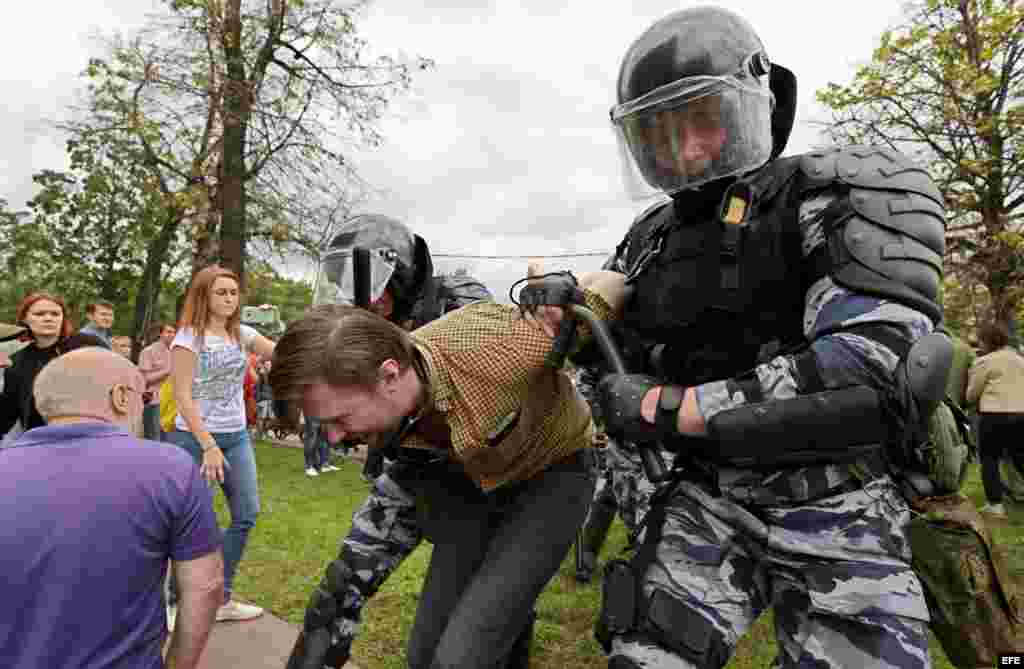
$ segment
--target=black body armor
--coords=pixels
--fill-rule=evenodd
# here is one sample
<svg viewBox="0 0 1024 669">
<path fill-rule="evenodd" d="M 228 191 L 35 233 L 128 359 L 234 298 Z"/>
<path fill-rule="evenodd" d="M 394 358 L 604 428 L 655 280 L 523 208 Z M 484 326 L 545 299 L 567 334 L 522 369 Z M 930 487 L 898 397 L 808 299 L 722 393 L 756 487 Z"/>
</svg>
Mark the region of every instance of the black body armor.
<svg viewBox="0 0 1024 669">
<path fill-rule="evenodd" d="M 768 341 L 792 346 L 803 341 L 802 322 L 806 290 L 826 274 L 842 287 L 900 302 L 927 314 L 936 324 L 942 319 L 938 298 L 944 242 L 944 217 L 941 197 L 925 171 L 898 153 L 884 149 L 853 147 L 776 160 L 748 180 L 736 182 L 718 198 L 706 198 L 689 208 L 685 198 L 676 198 L 646 212 L 634 225 L 618 250 L 634 290 L 625 312 L 625 324 L 645 341 L 660 343 L 653 349 L 654 373 L 672 383 L 692 385 L 735 376 L 756 365 L 759 350 Z M 837 199 L 821 214 L 826 243 L 804 259 L 798 217 L 800 203 L 820 191 L 834 193 Z"/>
<path fill-rule="evenodd" d="M 625 312 L 625 325 L 647 341 L 660 343 L 652 350 L 654 373 L 672 383 L 692 385 L 736 375 L 754 365 L 761 345 L 768 340 L 798 340 L 805 281 L 801 273 L 799 232 L 796 228 L 796 211 L 788 204 L 798 163 L 789 159 L 777 161 L 750 183 L 742 221 L 729 223 L 722 220 L 722 201 L 728 209 L 732 194 L 743 189 L 730 189 L 721 201 L 717 196 L 688 211 L 682 199 L 673 200 L 650 212 L 634 225 L 620 250 L 629 272 L 627 282 L 634 288 Z"/>
</svg>

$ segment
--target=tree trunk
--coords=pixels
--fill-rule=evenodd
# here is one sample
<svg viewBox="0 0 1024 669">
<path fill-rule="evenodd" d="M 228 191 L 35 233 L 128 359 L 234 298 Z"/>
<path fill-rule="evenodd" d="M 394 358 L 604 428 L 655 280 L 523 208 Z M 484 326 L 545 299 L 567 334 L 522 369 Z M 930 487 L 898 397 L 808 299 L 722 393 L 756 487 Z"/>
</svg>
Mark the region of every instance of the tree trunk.
<svg viewBox="0 0 1024 669">
<path fill-rule="evenodd" d="M 1010 344 L 1015 347 L 1019 346 L 1020 342 L 1015 312 L 1017 305 L 1016 292 L 1005 288 L 995 289 L 990 288 L 992 299 L 992 315 L 995 321 L 1006 325 L 1009 333 Z"/>
<path fill-rule="evenodd" d="M 238 274 L 244 287 L 245 280 L 244 265 L 246 240 L 245 191 L 245 164 L 244 160 L 247 121 L 251 105 L 251 95 L 241 43 L 241 0 L 229 0 L 225 5 L 225 21 L 222 39 L 226 65 L 224 103 L 223 180 L 221 190 L 222 217 L 221 224 L 221 255 L 223 264 Z"/>
<path fill-rule="evenodd" d="M 187 219 L 190 225 L 193 245 L 192 276 L 205 267 L 217 263 L 220 255 L 217 235 L 220 227 L 218 223 L 219 217 L 219 208 L 206 197 L 203 202 Z M 210 186 L 209 191 L 216 197 L 216 186 Z"/>
<path fill-rule="evenodd" d="M 208 102 L 206 125 L 204 132 L 204 158 L 193 163 L 191 176 L 196 211 L 189 216 L 193 242 L 192 276 L 203 268 L 221 261 L 221 249 L 218 242 L 221 231 L 222 218 L 223 142 L 223 95 L 224 77 L 222 65 L 216 58 L 211 58 L 209 67 Z M 208 14 L 207 43 L 210 54 L 216 53 L 223 40 L 223 26 L 224 18 L 220 4 L 210 3 L 207 9 Z"/>
<path fill-rule="evenodd" d="M 176 230 L 182 218 L 175 212 L 168 217 L 157 236 L 148 247 L 146 263 L 140 280 L 136 297 L 134 318 L 132 331 L 140 335 L 133 338 L 131 358 L 136 363 L 148 330 L 153 313 L 159 297 L 161 276 L 164 263 Z"/>
</svg>

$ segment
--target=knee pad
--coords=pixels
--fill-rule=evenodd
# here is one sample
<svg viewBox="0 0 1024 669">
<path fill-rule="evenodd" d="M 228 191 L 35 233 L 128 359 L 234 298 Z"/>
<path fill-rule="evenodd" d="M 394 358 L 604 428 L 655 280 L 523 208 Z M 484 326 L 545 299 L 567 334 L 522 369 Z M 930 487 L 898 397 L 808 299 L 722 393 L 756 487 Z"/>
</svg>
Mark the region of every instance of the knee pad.
<svg viewBox="0 0 1024 669">
<path fill-rule="evenodd" d="M 698 611 L 660 588 L 655 588 L 649 596 L 645 596 L 638 577 L 638 568 L 625 560 L 612 560 L 605 566 L 601 610 L 595 626 L 595 637 L 607 653 L 611 653 L 611 644 L 614 637 L 632 633 L 648 638 L 652 642 L 679 655 L 701 669 L 719 669 L 727 663 L 732 651 L 722 632 Z"/>
<path fill-rule="evenodd" d="M 671 650 L 702 669 L 719 669 L 727 663 L 732 652 L 721 631 L 702 615 L 688 604 L 672 596 L 665 591 L 657 588 L 639 605 L 642 611 L 638 623 L 639 631 L 664 647 Z"/>
<path fill-rule="evenodd" d="M 610 658 L 608 665 L 608 669 L 645 669 L 630 658 L 623 656 L 617 655 Z"/>
</svg>

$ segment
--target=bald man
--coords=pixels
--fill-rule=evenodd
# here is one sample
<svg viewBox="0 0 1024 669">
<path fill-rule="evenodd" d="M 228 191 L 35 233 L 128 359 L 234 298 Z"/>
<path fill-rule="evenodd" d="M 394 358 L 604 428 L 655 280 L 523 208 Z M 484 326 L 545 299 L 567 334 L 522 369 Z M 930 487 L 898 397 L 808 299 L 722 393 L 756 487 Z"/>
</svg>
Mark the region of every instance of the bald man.
<svg viewBox="0 0 1024 669">
<path fill-rule="evenodd" d="M 132 362 L 106 349 L 91 347 L 70 352 L 51 361 L 38 375 L 33 389 L 37 408 L 48 424 L 23 433 L 12 446 L 0 454 L 0 511 L 0 571 L 4 579 L 0 610 L 0 658 L 5 669 L 54 668 L 159 668 L 167 628 L 162 591 L 167 562 L 171 560 L 180 587 L 178 618 L 167 654 L 167 666 L 182 669 L 196 668 L 222 597 L 223 573 L 220 532 L 212 506 L 212 497 L 192 459 L 184 451 L 141 440 L 144 380 Z"/>
</svg>

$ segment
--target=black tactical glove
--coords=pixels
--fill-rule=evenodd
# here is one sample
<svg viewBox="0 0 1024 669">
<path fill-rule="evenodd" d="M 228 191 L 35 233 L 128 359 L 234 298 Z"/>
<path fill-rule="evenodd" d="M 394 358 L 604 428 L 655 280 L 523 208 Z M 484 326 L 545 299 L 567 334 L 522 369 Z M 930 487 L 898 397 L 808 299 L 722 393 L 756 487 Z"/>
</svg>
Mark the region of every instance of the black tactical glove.
<svg viewBox="0 0 1024 669">
<path fill-rule="evenodd" d="M 642 443 L 651 443 L 668 436 L 677 435 L 676 418 L 682 399 L 683 389 L 678 386 L 663 385 L 657 378 L 641 374 L 609 374 L 602 379 L 598 386 L 598 395 L 604 415 L 607 433 L 624 440 Z M 648 391 L 661 385 L 662 390 L 656 414 L 656 423 L 651 423 L 644 419 L 641 413 L 642 400 Z"/>
<path fill-rule="evenodd" d="M 558 306 L 563 307 L 570 304 L 585 304 L 584 294 L 571 272 L 565 271 L 545 274 L 538 277 L 532 277 L 520 281 L 529 281 L 519 293 L 518 305 L 523 312 L 535 313 L 539 306 Z"/>
<path fill-rule="evenodd" d="M 304 629 L 300 634 L 287 662 L 286 669 L 341 669 L 350 657 L 350 648 L 348 644 L 330 646 L 330 633 L 327 627 L 317 629 L 308 634 Z"/>
</svg>

